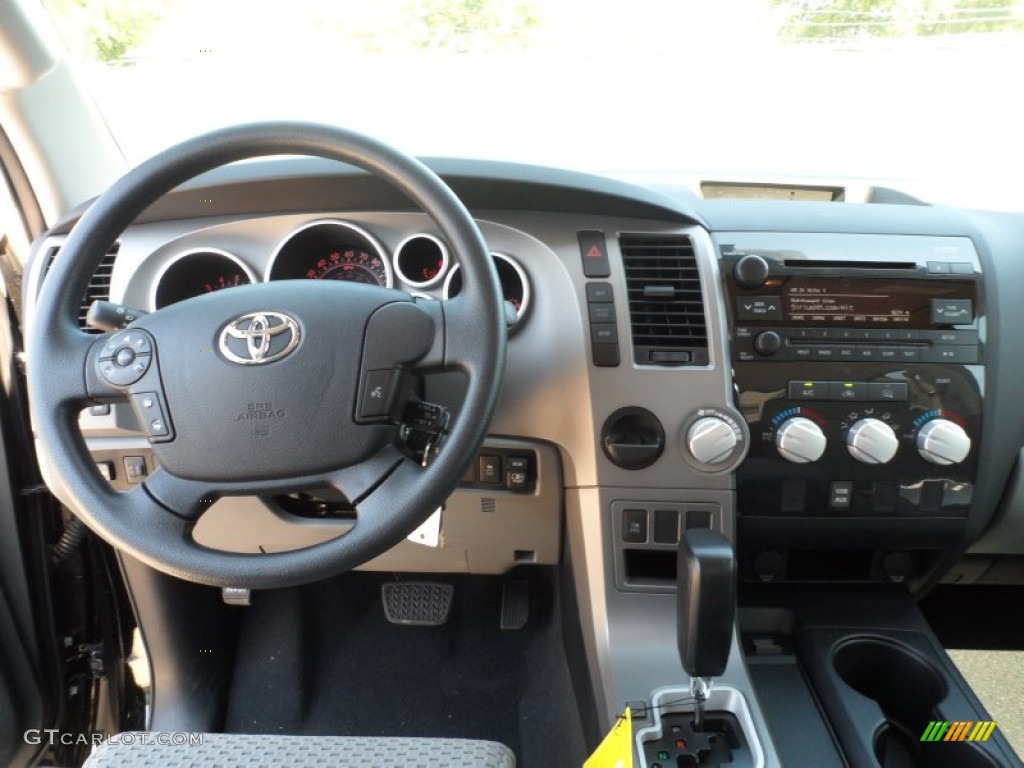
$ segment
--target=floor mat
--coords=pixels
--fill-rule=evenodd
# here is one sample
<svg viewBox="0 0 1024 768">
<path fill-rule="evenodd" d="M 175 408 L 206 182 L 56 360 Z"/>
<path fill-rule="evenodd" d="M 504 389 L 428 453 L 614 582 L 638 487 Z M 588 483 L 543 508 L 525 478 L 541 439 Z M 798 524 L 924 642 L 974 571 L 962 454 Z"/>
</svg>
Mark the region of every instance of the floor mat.
<svg viewBox="0 0 1024 768">
<path fill-rule="evenodd" d="M 461 737 L 495 740 L 510 746 L 520 758 L 520 766 L 573 764 L 583 749 L 570 689 L 547 580 L 533 583 L 530 622 L 522 631 L 499 630 L 502 578 L 446 576 L 437 579 L 455 586 L 450 618 L 444 626 L 397 626 L 385 620 L 380 586 L 393 576 L 355 573 L 306 588 L 258 593 L 244 619 L 226 723 L 228 732 Z M 545 760 L 522 758 L 527 754 L 545 755 Z"/>
</svg>

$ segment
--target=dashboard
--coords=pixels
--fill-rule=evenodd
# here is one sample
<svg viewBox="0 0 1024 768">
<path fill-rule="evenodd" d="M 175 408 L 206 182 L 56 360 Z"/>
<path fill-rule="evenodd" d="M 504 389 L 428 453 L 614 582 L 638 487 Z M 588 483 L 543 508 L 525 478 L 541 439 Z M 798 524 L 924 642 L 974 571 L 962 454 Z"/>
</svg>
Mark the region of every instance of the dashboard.
<svg viewBox="0 0 1024 768">
<path fill-rule="evenodd" d="M 1017 390 L 1012 361 L 1022 350 L 1019 335 L 997 332 L 1024 320 L 1011 292 L 1024 281 L 1014 257 L 1024 240 L 1021 218 L 908 204 L 709 200 L 577 173 L 495 163 L 439 160 L 431 164 L 471 209 L 488 243 L 509 309 L 509 366 L 491 437 L 436 524 L 445 535 L 419 533 L 369 567 L 499 573 L 519 564 L 558 562 L 564 511 L 589 499 L 599 523 L 609 582 L 624 592 L 665 591 L 674 580 L 673 552 L 685 527 L 712 525 L 736 536 L 743 577 L 750 581 L 924 581 L 952 566 L 986 529 L 989 551 L 1008 554 L 1020 546 L 1021 502 L 1002 493 L 1010 485 L 1024 433 L 1020 410 L 1007 406 Z M 445 300 L 462 290 L 459 262 L 432 222 L 385 185 L 345 166 L 313 160 L 281 160 L 232 166 L 207 174 L 166 196 L 126 231 L 97 273 L 85 303 L 100 297 L 149 312 L 202 294 L 262 281 L 295 279 L 348 280 L 402 290 L 422 301 Z M 342 534 L 352 524 L 351 507 L 314 490 L 287 499 L 222 499 L 205 514 L 194 535 L 210 546 L 246 551 L 287 549 Z M 80 424 L 100 470 L 115 487 L 126 488 L 156 468 L 135 414 L 126 404 L 85 410 Z M 29 307 L 75 215 L 38 243 L 24 289 Z M 423 381 L 424 393 L 457 411 L 462 381 L 447 373 Z"/>
</svg>

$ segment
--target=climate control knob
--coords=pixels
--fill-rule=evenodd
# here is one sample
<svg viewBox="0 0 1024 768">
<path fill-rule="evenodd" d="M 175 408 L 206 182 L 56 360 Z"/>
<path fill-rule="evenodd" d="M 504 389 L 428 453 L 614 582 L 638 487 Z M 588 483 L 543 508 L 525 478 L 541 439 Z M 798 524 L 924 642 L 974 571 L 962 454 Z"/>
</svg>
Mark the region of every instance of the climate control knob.
<svg viewBox="0 0 1024 768">
<path fill-rule="evenodd" d="M 894 458 L 899 448 L 899 440 L 893 429 L 888 424 L 878 419 L 866 418 L 858 421 L 850 428 L 847 434 L 847 448 L 852 457 L 858 461 L 868 464 L 886 464 Z"/>
<path fill-rule="evenodd" d="M 919 431 L 916 440 L 918 452 L 925 460 L 937 465 L 946 466 L 960 463 L 966 459 L 971 450 L 971 439 L 964 429 L 957 424 L 946 419 L 935 419 L 926 423 Z"/>
<path fill-rule="evenodd" d="M 695 421 L 689 428 L 687 432 L 687 447 L 694 458 L 700 463 L 711 465 L 718 464 L 726 461 L 733 456 L 739 444 L 739 439 L 734 428 L 723 419 L 713 416 L 706 416 Z"/>
<path fill-rule="evenodd" d="M 776 447 L 781 456 L 790 462 L 799 463 L 809 463 L 818 460 L 823 454 L 826 448 L 827 440 L 821 428 L 813 421 L 804 417 L 794 417 L 784 422 L 779 428 L 775 437 Z"/>
</svg>

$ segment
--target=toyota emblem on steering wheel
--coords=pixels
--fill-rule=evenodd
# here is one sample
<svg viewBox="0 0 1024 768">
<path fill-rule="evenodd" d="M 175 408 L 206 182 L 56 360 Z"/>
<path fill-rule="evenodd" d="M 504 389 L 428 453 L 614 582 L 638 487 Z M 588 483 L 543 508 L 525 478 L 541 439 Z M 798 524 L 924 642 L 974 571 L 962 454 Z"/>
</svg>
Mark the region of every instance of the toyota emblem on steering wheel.
<svg viewBox="0 0 1024 768">
<path fill-rule="evenodd" d="M 243 365 L 258 365 L 273 362 L 283 358 L 292 352 L 300 341 L 300 332 L 298 324 L 291 316 L 282 313 L 266 311 L 246 314 L 232 320 L 222 331 L 219 338 L 219 348 L 224 357 L 235 363 Z"/>
</svg>

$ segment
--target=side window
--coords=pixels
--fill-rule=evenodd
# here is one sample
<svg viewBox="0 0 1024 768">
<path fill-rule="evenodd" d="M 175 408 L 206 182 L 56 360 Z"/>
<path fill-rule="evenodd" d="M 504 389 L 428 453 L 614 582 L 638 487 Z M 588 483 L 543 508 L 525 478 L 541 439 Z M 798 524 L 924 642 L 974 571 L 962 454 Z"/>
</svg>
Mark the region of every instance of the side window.
<svg viewBox="0 0 1024 768">
<path fill-rule="evenodd" d="M 17 256 L 22 264 L 27 257 L 29 246 L 29 238 L 24 221 L 13 193 L 6 172 L 0 171 L 0 239 L 7 240 L 7 248 Z"/>
<path fill-rule="evenodd" d="M 3 290 L 14 308 L 20 321 L 21 314 L 22 286 L 21 280 L 30 246 L 30 237 L 18 203 L 13 193 L 7 173 L 0 167 L 0 278 L 2 278 Z"/>
</svg>

